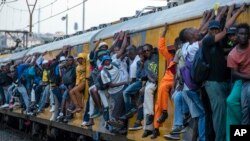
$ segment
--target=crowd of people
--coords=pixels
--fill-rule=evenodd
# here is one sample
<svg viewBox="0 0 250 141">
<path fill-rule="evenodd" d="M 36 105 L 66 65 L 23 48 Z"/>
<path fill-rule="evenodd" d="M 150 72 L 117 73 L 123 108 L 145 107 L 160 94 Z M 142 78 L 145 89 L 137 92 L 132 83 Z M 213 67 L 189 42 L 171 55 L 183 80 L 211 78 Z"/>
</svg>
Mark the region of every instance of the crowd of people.
<svg viewBox="0 0 250 141">
<path fill-rule="evenodd" d="M 50 112 L 58 111 L 55 120 L 59 122 L 67 122 L 74 117 L 74 113 L 83 113 L 83 119 L 82 126 L 93 126 L 95 118 L 102 116 L 105 122 L 105 128 L 112 133 L 126 135 L 128 130 L 144 130 L 143 138 L 150 136 L 153 140 L 160 135 L 159 129 L 168 117 L 168 100 L 174 100 L 174 114 L 172 131 L 163 137 L 180 140 L 180 134 L 184 132 L 190 118 L 195 119 L 198 127 L 197 132 L 200 141 L 211 140 L 220 141 L 229 140 L 229 125 L 234 124 L 250 125 L 250 54 L 249 25 L 245 23 L 234 24 L 235 20 L 246 9 L 244 4 L 236 11 L 234 5 L 221 7 L 217 14 L 213 10 L 204 12 L 201 25 L 198 29 L 191 27 L 182 29 L 173 46 L 166 47 L 165 39 L 169 24 L 164 25 L 164 30 L 159 38 L 158 46 L 154 47 L 148 43 L 137 47 L 131 44 L 128 30 L 114 34 L 112 46 L 101 40 L 97 41 L 95 46 L 89 54 L 79 53 L 77 57 L 71 56 L 71 46 L 65 46 L 62 50 L 54 59 L 46 60 L 44 54 L 38 53 L 25 57 L 20 60 L 12 61 L 5 65 L 1 66 L 0 79 L 0 107 L 12 109 L 18 106 L 23 107 L 25 115 L 36 115 L 44 111 L 46 107 L 51 107 Z M 159 66 L 159 57 L 160 53 L 166 60 L 166 72 L 162 78 L 158 78 Z M 133 127 L 128 127 L 129 119 L 136 115 L 136 119 Z M 86 76 L 88 60 L 90 64 L 90 75 Z M 84 98 L 84 91 L 88 87 L 88 95 Z M 214 130 L 214 136 L 209 135 L 210 130 Z M 210 122 L 213 129 L 206 128 Z M 207 110 L 207 102 L 211 111 Z M 85 105 L 83 99 L 87 100 Z M 207 117 L 211 114 L 211 119 Z"/>
</svg>

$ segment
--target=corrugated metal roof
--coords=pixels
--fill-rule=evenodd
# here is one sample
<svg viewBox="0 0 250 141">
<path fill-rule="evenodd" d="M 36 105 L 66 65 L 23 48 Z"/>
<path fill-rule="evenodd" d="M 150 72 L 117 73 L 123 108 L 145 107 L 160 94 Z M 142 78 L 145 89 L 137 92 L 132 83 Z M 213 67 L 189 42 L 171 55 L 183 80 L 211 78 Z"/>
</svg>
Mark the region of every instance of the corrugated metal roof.
<svg viewBox="0 0 250 141">
<path fill-rule="evenodd" d="M 201 16 L 205 10 L 208 10 L 213 8 L 215 4 L 216 3 L 220 3 L 220 6 L 225 5 L 229 5 L 233 3 L 233 2 L 242 3 L 247 1 L 245 0 L 239 0 L 235 1 L 229 0 L 196 0 L 192 2 L 191 2 L 175 7 L 144 16 L 126 21 L 115 25 L 110 26 L 104 29 L 97 35 L 95 40 L 101 38 L 105 38 L 113 36 L 116 32 L 118 32 L 122 30 L 129 30 L 132 32 L 134 32 L 154 27 L 162 25 L 167 22 L 170 23 L 168 24 L 175 23 L 181 21 L 183 21 Z"/>
</svg>

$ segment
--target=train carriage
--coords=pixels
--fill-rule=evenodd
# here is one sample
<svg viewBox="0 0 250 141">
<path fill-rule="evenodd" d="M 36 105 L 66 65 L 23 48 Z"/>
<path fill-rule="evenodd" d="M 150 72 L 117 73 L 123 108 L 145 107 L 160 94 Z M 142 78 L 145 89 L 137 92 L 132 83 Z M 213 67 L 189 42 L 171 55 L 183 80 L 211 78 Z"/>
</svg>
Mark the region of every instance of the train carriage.
<svg viewBox="0 0 250 141">
<path fill-rule="evenodd" d="M 205 10 L 213 9 L 215 3 L 220 3 L 220 6 L 229 5 L 234 3 L 241 4 L 245 2 L 249 5 L 249 1 L 243 0 L 232 1 L 230 0 L 197 0 L 192 2 L 172 8 L 160 11 L 147 15 L 135 18 L 100 29 L 88 32 L 50 43 L 35 47 L 35 48 L 6 56 L 0 57 L 0 63 L 4 63 L 13 60 L 19 59 L 26 55 L 30 55 L 37 52 L 42 53 L 47 52 L 44 58 L 50 59 L 54 58 L 59 53 L 63 46 L 68 45 L 74 46 L 73 47 L 72 55 L 76 56 L 76 54 L 82 52 L 89 53 L 94 46 L 94 41 L 102 39 L 110 45 L 112 44 L 114 34 L 122 30 L 124 31 L 128 30 L 131 38 L 131 43 L 137 46 L 149 43 L 156 47 L 161 33 L 163 30 L 163 26 L 166 22 L 170 24 L 166 37 L 167 45 L 173 45 L 176 37 L 178 37 L 180 31 L 186 27 L 199 27 L 202 15 Z M 142 139 L 143 130 L 137 131 L 129 131 L 127 137 L 121 136 L 116 136 L 105 130 L 103 126 L 104 122 L 102 117 L 95 119 L 95 124 L 92 129 L 83 129 L 80 127 L 82 120 L 82 113 L 75 114 L 75 118 L 67 124 L 58 123 L 50 120 L 51 116 L 54 116 L 47 110 L 36 117 L 27 117 L 21 114 L 20 108 L 11 112 L 3 110 L 0 110 L 0 114 L 14 116 L 18 118 L 27 119 L 45 125 L 49 128 L 53 127 L 80 135 L 80 134 L 92 137 L 97 140 L 147 140 L 151 140 L 150 138 Z M 173 103 L 170 99 L 169 104 L 169 117 L 165 123 L 163 128 L 160 129 L 161 137 L 156 140 L 164 140 L 162 135 L 171 131 L 173 116 Z M 237 21 L 239 23 L 245 22 L 250 24 L 250 12 L 248 7 L 247 11 L 241 14 Z M 159 80 L 163 77 L 165 70 L 165 60 L 162 55 L 160 55 L 159 62 Z M 133 124 L 134 118 L 129 121 Z M 87 89 L 86 89 L 84 95 L 87 95 Z M 89 74 L 88 70 L 87 74 Z"/>
</svg>

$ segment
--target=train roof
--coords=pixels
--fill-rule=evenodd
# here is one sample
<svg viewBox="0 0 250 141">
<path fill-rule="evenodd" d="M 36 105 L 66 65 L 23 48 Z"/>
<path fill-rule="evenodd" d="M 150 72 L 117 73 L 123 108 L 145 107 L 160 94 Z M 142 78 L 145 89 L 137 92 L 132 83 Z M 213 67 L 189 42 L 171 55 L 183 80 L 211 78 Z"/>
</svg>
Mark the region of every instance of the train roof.
<svg viewBox="0 0 250 141">
<path fill-rule="evenodd" d="M 97 30 L 84 33 L 80 35 L 73 36 L 62 40 L 56 41 L 46 44 L 35 47 L 27 51 L 23 51 L 19 53 L 17 59 L 21 55 L 25 55 L 26 52 L 29 55 L 38 52 L 42 53 L 46 51 L 50 51 L 60 49 L 65 45 L 69 45 L 73 46 L 85 43 L 91 43 L 95 40 L 108 38 L 112 36 L 116 33 L 122 30 L 128 30 L 132 33 L 160 26 L 167 22 L 170 24 L 196 18 L 201 17 L 204 11 L 208 10 L 213 8 L 215 3 L 219 3 L 221 6 L 226 5 L 230 5 L 236 2 L 236 1 L 226 0 L 196 0 L 191 2 L 171 8 L 160 11 L 150 14 L 128 20 L 117 24 L 111 25 L 102 29 Z M 237 3 L 241 3 L 246 2 L 246 0 L 238 0 Z M 2 60 L 6 61 L 6 58 L 0 58 L 0 63 Z M 15 58 L 13 53 L 11 59 Z"/>
</svg>

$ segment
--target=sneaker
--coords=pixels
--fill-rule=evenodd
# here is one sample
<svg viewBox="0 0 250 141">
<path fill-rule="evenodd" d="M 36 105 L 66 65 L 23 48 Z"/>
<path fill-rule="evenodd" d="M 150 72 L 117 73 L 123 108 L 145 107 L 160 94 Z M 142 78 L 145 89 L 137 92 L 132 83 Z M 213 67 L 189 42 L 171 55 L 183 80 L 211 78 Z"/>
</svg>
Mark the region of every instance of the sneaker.
<svg viewBox="0 0 250 141">
<path fill-rule="evenodd" d="M 133 117 L 133 114 L 138 110 L 136 108 L 132 108 L 131 110 L 126 113 L 126 114 L 121 117 L 120 118 L 120 119 L 125 120 Z"/>
<path fill-rule="evenodd" d="M 181 126 L 177 126 L 169 133 L 172 134 L 178 134 L 186 132 L 185 131 L 185 127 Z"/>
<path fill-rule="evenodd" d="M 5 104 L 0 107 L 1 108 L 8 108 L 9 106 L 9 104 Z"/>
<path fill-rule="evenodd" d="M 155 131 L 154 129 L 151 137 L 151 139 L 156 139 L 159 135 L 160 137 L 160 134 L 159 129 L 155 129 Z"/>
<path fill-rule="evenodd" d="M 167 111 L 163 111 L 161 115 L 158 119 L 157 122 L 159 123 L 163 123 L 168 117 L 168 112 Z"/>
<path fill-rule="evenodd" d="M 130 131 L 134 131 L 142 129 L 142 124 L 139 122 L 135 122 L 133 127 L 129 128 Z"/>
<path fill-rule="evenodd" d="M 54 112 L 55 110 L 55 105 L 52 105 L 50 111 L 50 112 Z"/>
<path fill-rule="evenodd" d="M 117 128 L 121 128 L 124 127 L 124 122 L 117 120 L 119 121 L 113 120 L 111 120 L 107 122 L 109 125 Z"/>
<path fill-rule="evenodd" d="M 147 117 L 146 116 L 147 121 L 146 119 L 146 125 L 148 125 L 152 124 L 154 120 L 154 116 L 152 115 L 146 115 Z"/>
<path fill-rule="evenodd" d="M 59 113 L 59 116 L 57 116 L 56 120 L 59 122 L 63 120 L 64 116 L 63 113 Z"/>
<path fill-rule="evenodd" d="M 87 121 L 83 121 L 81 125 L 81 127 L 86 126 L 86 125 L 88 122 Z"/>
<path fill-rule="evenodd" d="M 165 138 L 168 140 L 180 140 L 180 138 L 179 134 L 171 135 L 173 134 L 166 134 L 168 135 L 164 135 L 164 139 Z"/>
<path fill-rule="evenodd" d="M 102 112 L 101 114 L 100 110 L 95 110 L 95 113 L 89 117 L 92 118 L 96 118 L 100 116 L 101 116 Z"/>
<path fill-rule="evenodd" d="M 152 134 L 153 132 L 149 130 L 145 130 L 142 136 L 142 138 L 144 138 Z"/>
<path fill-rule="evenodd" d="M 192 114 L 188 113 L 184 115 L 184 119 L 183 122 L 184 127 L 187 127 L 189 122 L 191 121 L 191 115 Z"/>
</svg>

